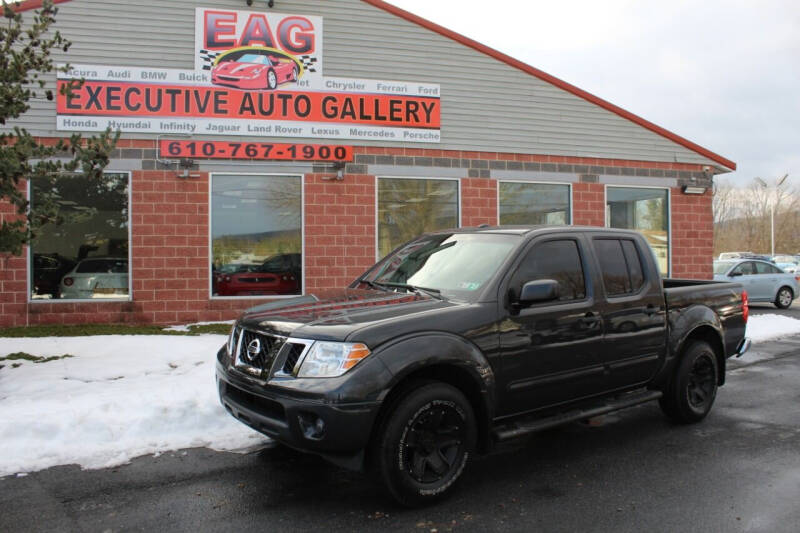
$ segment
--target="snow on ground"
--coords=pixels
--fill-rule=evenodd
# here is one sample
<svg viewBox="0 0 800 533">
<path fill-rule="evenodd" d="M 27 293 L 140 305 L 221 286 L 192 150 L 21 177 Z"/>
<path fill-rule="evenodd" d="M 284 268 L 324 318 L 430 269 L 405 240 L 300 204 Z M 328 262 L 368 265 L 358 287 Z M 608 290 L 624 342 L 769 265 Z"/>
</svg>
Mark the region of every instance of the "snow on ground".
<svg viewBox="0 0 800 533">
<path fill-rule="evenodd" d="M 76 357 L 41 363 L 22 361 L 1 361 L 6 368 L 0 369 L 0 437 L 0 476 L 43 469 L 51 466 L 76 463 L 85 468 L 99 468 L 122 464 L 137 456 L 185 448 L 206 446 L 218 450 L 237 450 L 261 445 L 269 440 L 237 421 L 219 404 L 214 376 L 215 354 L 226 340 L 220 335 L 178 336 L 110 336 L 45 338 L 0 338 L 0 357 L 17 351 L 39 356 L 54 356 L 70 354 Z M 11 363 L 22 362 L 18 368 L 12 368 Z"/>
<path fill-rule="evenodd" d="M 165 332 L 166 331 L 185 332 L 189 332 L 191 327 L 194 326 L 217 325 L 218 324 L 232 325 L 234 321 L 233 320 L 229 321 L 225 321 L 219 322 L 220 321 L 208 322 L 199 322 L 190 324 L 182 325 L 171 326 L 163 328 Z"/>
<path fill-rule="evenodd" d="M 74 357 L 43 363 L 24 361 L 2 361 L 6 368 L 0 369 L 0 434 L 0 476 L 43 469 L 57 465 L 77 463 L 85 468 L 100 468 L 122 464 L 137 456 L 186 448 L 206 446 L 218 450 L 240 450 L 262 445 L 269 440 L 235 420 L 220 406 L 214 379 L 215 354 L 226 338 L 220 335 L 180 336 L 111 336 L 90 337 L 0 338 L 0 357 L 22 351 L 37 356 L 58 356 L 71 353 Z M 800 333 L 800 320 L 777 315 L 750 316 L 746 334 L 756 343 Z M 14 362 L 22 363 L 18 368 L 11 368 Z"/>
<path fill-rule="evenodd" d="M 746 335 L 755 343 L 776 339 L 797 334 L 800 334 L 800 320 L 785 316 L 768 314 L 764 315 L 754 315 L 750 314 L 748 321 Z"/>
</svg>

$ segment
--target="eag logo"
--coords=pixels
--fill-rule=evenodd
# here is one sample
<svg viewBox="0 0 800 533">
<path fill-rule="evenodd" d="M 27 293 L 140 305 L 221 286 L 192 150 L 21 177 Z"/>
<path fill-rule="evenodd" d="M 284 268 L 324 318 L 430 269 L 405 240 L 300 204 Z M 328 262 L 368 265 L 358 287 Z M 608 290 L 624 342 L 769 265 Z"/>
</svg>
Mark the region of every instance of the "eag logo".
<svg viewBox="0 0 800 533">
<path fill-rule="evenodd" d="M 315 26 L 308 18 L 294 15 L 281 15 L 275 27 L 275 15 L 271 24 L 267 13 L 245 13 L 234 11 L 216 11 L 206 10 L 204 14 L 203 26 L 204 32 L 203 48 L 214 51 L 249 46 L 261 46 L 281 49 L 293 55 L 312 55 L 316 49 L 316 37 Z M 242 15 L 248 15 L 244 24 L 239 24 Z"/>
<path fill-rule="evenodd" d="M 264 12 L 252 12 L 203 8 L 196 8 L 196 70 L 212 71 L 212 82 L 221 85 L 228 85 L 243 89 L 274 89 L 285 83 L 298 83 L 301 78 L 322 77 L 322 17 Z M 219 67 L 223 63 L 230 63 L 224 68 Z"/>
</svg>

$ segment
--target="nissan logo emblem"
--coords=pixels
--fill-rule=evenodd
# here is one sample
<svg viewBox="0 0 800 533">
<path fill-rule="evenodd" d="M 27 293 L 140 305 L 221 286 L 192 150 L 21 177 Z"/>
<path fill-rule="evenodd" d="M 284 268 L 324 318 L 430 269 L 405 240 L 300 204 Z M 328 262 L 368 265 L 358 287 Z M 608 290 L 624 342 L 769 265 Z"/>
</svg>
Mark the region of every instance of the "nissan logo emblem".
<svg viewBox="0 0 800 533">
<path fill-rule="evenodd" d="M 254 362 L 261 353 L 261 344 L 259 339 L 254 339 L 249 342 L 246 348 L 246 352 L 245 357 L 248 362 Z"/>
</svg>

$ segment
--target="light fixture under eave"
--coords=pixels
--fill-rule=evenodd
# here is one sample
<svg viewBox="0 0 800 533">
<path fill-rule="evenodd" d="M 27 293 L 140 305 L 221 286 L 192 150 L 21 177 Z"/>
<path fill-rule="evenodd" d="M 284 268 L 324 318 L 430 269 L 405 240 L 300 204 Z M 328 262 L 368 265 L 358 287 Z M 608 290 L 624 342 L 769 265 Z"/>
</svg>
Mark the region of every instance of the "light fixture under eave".
<svg viewBox="0 0 800 533">
<path fill-rule="evenodd" d="M 690 186 L 686 185 L 682 187 L 682 192 L 685 194 L 689 194 L 702 195 L 707 191 L 707 187 L 695 186 Z"/>
</svg>

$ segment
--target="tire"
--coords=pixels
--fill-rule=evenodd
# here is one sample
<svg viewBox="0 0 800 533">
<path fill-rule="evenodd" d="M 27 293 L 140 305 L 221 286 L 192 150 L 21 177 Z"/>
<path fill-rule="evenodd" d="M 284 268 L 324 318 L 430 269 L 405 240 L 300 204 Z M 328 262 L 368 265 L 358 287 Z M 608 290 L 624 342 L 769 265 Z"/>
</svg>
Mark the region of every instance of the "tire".
<svg viewBox="0 0 800 533">
<path fill-rule="evenodd" d="M 291 81 L 295 81 L 294 82 L 298 81 L 298 78 L 299 74 L 298 67 L 295 65 L 292 70 L 292 72 Z"/>
<path fill-rule="evenodd" d="M 791 306 L 794 296 L 792 289 L 786 286 L 782 286 L 778 291 L 774 303 L 775 306 L 780 309 L 786 309 Z"/>
<path fill-rule="evenodd" d="M 373 472 L 381 481 L 392 497 L 400 503 L 410 507 L 424 505 L 440 500 L 449 493 L 462 474 L 470 453 L 474 450 L 476 439 L 476 426 L 474 414 L 468 401 L 459 390 L 447 384 L 438 382 L 423 382 L 407 391 L 396 401 L 382 421 L 371 451 Z"/>
<path fill-rule="evenodd" d="M 273 90 L 277 88 L 278 82 L 277 76 L 274 70 L 270 69 L 267 74 L 266 79 L 266 89 Z"/>
<path fill-rule="evenodd" d="M 672 421 L 683 424 L 695 423 L 704 419 L 711 409 L 715 400 L 718 384 L 718 365 L 716 355 L 712 347 L 704 341 L 693 341 L 685 348 L 684 353 L 668 386 L 659 402 L 662 410 Z"/>
</svg>

